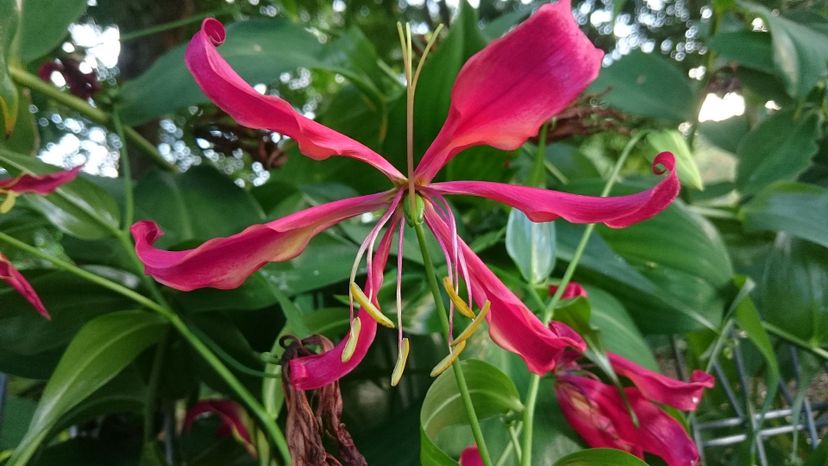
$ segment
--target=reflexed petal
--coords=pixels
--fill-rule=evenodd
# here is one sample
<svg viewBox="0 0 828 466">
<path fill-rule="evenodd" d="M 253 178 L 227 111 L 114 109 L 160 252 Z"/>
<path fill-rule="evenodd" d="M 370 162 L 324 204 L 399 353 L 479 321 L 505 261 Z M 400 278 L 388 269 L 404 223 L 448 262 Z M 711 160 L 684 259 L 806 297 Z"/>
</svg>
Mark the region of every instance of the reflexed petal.
<svg viewBox="0 0 828 466">
<path fill-rule="evenodd" d="M 698 464 L 699 457 L 695 444 L 678 421 L 649 401 L 635 388 L 624 389 L 626 396 L 639 421 L 639 427 L 635 426 L 626 410 L 624 401 L 615 387 L 590 378 L 571 375 L 562 375 L 558 377 L 556 388 L 558 401 L 567 420 L 590 447 L 605 447 L 622 449 L 643 458 L 642 452 L 647 452 L 660 457 L 670 466 L 694 466 Z"/>
<path fill-rule="evenodd" d="M 480 196 L 494 200 L 521 210 L 533 222 L 546 222 L 561 218 L 573 223 L 603 223 L 612 228 L 622 228 L 647 219 L 661 212 L 677 197 L 680 185 L 675 169 L 675 161 L 672 154 L 665 152 L 658 155 L 653 162 L 653 168 L 656 173 L 661 173 L 657 166 L 662 166 L 671 173 L 655 186 L 647 190 L 631 195 L 608 197 L 598 197 L 573 194 L 538 188 L 490 182 L 472 181 L 457 181 L 431 184 L 429 188 L 441 194 L 454 194 Z"/>
<path fill-rule="evenodd" d="M 437 137 L 425 154 L 416 170 L 416 178 L 423 183 L 430 181 L 451 158 L 465 148 L 477 145 L 488 145 L 504 150 L 514 150 L 535 134 L 543 123 L 562 110 L 594 80 L 599 71 L 603 52 L 595 48 L 580 30 L 572 15 L 569 0 L 561 0 L 556 3 L 544 5 L 531 17 L 511 32 L 492 43 L 469 59 L 459 73 L 452 90 L 448 117 Z"/>
<path fill-rule="evenodd" d="M 218 435 L 224 435 L 231 434 L 244 444 L 246 449 L 255 456 L 255 451 L 250 433 L 246 424 L 246 414 L 243 408 L 235 402 L 231 400 L 221 399 L 198 400 L 187 412 L 184 419 L 183 426 L 184 430 L 190 430 L 195 420 L 205 413 L 210 413 L 219 416 L 222 424 L 218 431 Z"/>
<path fill-rule="evenodd" d="M 6 283 L 16 290 L 21 295 L 46 319 L 51 319 L 38 295 L 27 280 L 23 276 L 1 252 L 0 254 L 0 280 Z"/>
<path fill-rule="evenodd" d="M 687 411 L 695 410 L 699 403 L 705 388 L 712 388 L 715 382 L 711 375 L 699 370 L 694 371 L 691 377 L 691 382 L 685 382 L 670 378 L 640 366 L 616 354 L 607 353 L 613 368 L 618 374 L 626 377 L 632 381 L 644 397 L 653 401 L 670 405 L 680 410 Z"/>
<path fill-rule="evenodd" d="M 43 175 L 37 175 L 25 174 L 12 178 L 0 180 L 0 191 L 12 191 L 18 193 L 34 193 L 44 195 L 49 194 L 62 185 L 74 180 L 82 168 L 82 165 L 72 169 Z"/>
<path fill-rule="evenodd" d="M 289 363 L 289 378 L 294 387 L 301 390 L 307 390 L 316 389 L 336 381 L 350 372 L 363 360 L 375 336 L 378 323 L 363 309 L 360 309 L 358 315 L 362 323 L 353 355 L 346 362 L 342 362 L 342 353 L 351 335 L 345 335 L 339 343 L 331 350 L 321 354 L 293 359 Z M 376 295 L 382 285 L 383 279 L 383 274 L 388 257 L 398 217 L 391 218 L 390 225 L 381 240 L 372 264 L 373 270 L 369 273 L 365 289 L 366 294 L 372 297 L 375 306 L 379 307 Z"/>
<path fill-rule="evenodd" d="M 642 447 L 628 439 L 630 433 L 634 431 L 634 426 L 625 409 L 625 404 L 615 388 L 593 379 L 579 376 L 560 375 L 556 381 L 556 390 L 557 400 L 563 414 L 571 426 L 585 441 L 590 446 L 596 448 L 614 448 L 626 451 L 640 457 L 644 456 Z M 627 433 L 626 437 L 620 431 Z"/>
<path fill-rule="evenodd" d="M 491 303 L 491 310 L 487 317 L 490 336 L 498 345 L 521 356 L 531 371 L 537 374 L 544 374 L 555 369 L 559 362 L 565 360 L 568 350 L 584 351 L 585 344 L 578 334 L 564 324 L 558 323 L 550 328 L 545 326 L 495 275 L 462 240 L 458 238 L 458 244 L 469 269 L 473 299 L 480 308 L 488 299 Z M 443 247 L 448 249 L 452 243 L 450 229 L 430 206 L 426 211 L 426 221 Z"/>
<path fill-rule="evenodd" d="M 483 462 L 478 449 L 476 446 L 470 446 L 465 448 L 462 452 L 460 456 L 459 461 L 460 466 L 483 466 Z"/>
<path fill-rule="evenodd" d="M 309 208 L 266 224 L 254 225 L 237 234 L 227 237 L 212 239 L 193 249 L 178 251 L 168 251 L 155 248 L 151 245 L 163 234 L 158 226 L 152 221 L 139 221 L 131 227 L 137 255 L 144 264 L 146 273 L 165 285 L 184 291 L 207 287 L 223 289 L 231 289 L 240 286 L 246 278 L 268 262 L 280 262 L 290 260 L 302 252 L 312 237 L 333 225 L 350 217 L 375 210 L 388 205 L 389 197 L 387 193 L 379 193 L 360 197 L 345 199 Z"/>
<path fill-rule="evenodd" d="M 291 137 L 298 143 L 300 151 L 306 156 L 320 160 L 336 155 L 354 158 L 372 165 L 393 180 L 403 180 L 402 174 L 381 156 L 365 146 L 296 112 L 289 103 L 277 97 L 259 94 L 233 70 L 217 51 L 216 47 L 224 42 L 226 33 L 223 25 L 216 19 L 208 18 L 203 21 L 200 29 L 190 42 L 186 52 L 186 61 L 188 68 L 203 91 L 214 103 L 242 125 L 253 128 L 271 130 Z"/>
</svg>

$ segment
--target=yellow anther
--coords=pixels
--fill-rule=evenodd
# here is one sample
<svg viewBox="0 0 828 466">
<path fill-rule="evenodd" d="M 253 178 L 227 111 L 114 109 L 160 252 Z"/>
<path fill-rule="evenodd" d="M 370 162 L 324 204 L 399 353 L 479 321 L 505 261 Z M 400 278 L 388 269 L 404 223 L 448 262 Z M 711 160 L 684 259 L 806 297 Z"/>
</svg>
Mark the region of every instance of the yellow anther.
<svg viewBox="0 0 828 466">
<path fill-rule="evenodd" d="M 5 198 L 0 205 L 0 214 L 4 214 L 10 211 L 15 204 L 17 193 L 13 191 L 8 191 L 4 193 L 0 190 L 0 194 L 5 194 Z"/>
<path fill-rule="evenodd" d="M 450 353 L 433 368 L 430 374 L 433 378 L 439 375 L 449 368 L 458 358 L 460 354 L 464 349 L 466 345 L 465 340 L 455 346 L 450 348 Z"/>
<path fill-rule="evenodd" d="M 397 386 L 403 374 L 406 364 L 410 349 L 410 343 L 408 338 L 402 338 L 396 363 L 391 376 L 391 386 Z"/>
<path fill-rule="evenodd" d="M 362 290 L 355 282 L 350 282 L 350 289 L 353 299 L 379 324 L 389 328 L 393 328 L 395 327 L 394 323 L 379 310 L 369 299 Z"/>
<path fill-rule="evenodd" d="M 465 342 L 472 334 L 476 332 L 478 328 L 479 328 L 489 312 L 491 305 L 490 301 L 487 300 L 484 304 L 482 309 L 469 326 L 457 337 L 453 340 L 452 345 L 458 345 Z"/>
<path fill-rule="evenodd" d="M 361 329 L 361 321 L 359 317 L 355 317 L 351 322 L 349 335 L 341 356 L 341 360 L 344 364 L 349 361 L 353 355 L 358 341 Z"/>
<path fill-rule="evenodd" d="M 451 281 L 449 277 L 444 277 L 443 282 L 444 287 L 450 299 L 455 306 L 458 311 L 463 315 L 471 319 L 475 319 L 475 314 L 462 298 L 457 294 L 452 285 Z"/>
</svg>

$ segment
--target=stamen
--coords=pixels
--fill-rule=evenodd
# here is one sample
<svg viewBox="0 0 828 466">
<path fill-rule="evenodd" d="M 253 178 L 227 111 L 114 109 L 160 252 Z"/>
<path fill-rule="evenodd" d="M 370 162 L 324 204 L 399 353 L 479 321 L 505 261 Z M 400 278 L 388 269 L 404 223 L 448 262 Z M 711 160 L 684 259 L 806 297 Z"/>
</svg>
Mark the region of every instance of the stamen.
<svg viewBox="0 0 828 466">
<path fill-rule="evenodd" d="M 450 347 L 450 353 L 433 368 L 430 374 L 431 377 L 435 377 L 439 375 L 449 368 L 458 358 L 460 354 L 464 349 L 466 345 L 465 340 L 453 347 Z"/>
<path fill-rule="evenodd" d="M 391 386 L 397 386 L 403 374 L 406 364 L 410 349 L 409 338 L 403 338 L 400 343 L 399 347 L 398 356 L 391 378 Z"/>
<path fill-rule="evenodd" d="M 355 351 L 361 329 L 361 320 L 357 315 L 351 322 L 350 330 L 347 341 L 341 356 L 341 362 L 346 363 L 351 359 Z"/>
<path fill-rule="evenodd" d="M 386 224 L 391 216 L 396 210 L 403 193 L 398 192 L 395 196 L 388 208 L 381 218 L 370 231 L 360 246 L 351 269 L 350 278 L 350 282 L 354 282 L 361 260 L 369 246 L 373 249 L 374 242 L 379 234 L 380 229 Z M 354 318 L 353 296 L 349 296 L 349 311 L 350 319 Z M 367 273 L 370 279 L 373 273 L 372 266 L 372 256 L 369 255 L 368 260 Z"/>
<path fill-rule="evenodd" d="M 448 277 L 444 277 L 443 284 L 451 302 L 455 305 L 458 312 L 470 319 L 475 319 L 476 317 L 474 313 L 468 305 L 457 293 L 454 289 L 451 279 Z"/>
<path fill-rule="evenodd" d="M 452 342 L 452 345 L 458 345 L 465 342 L 471 335 L 475 333 L 485 319 L 490 310 L 491 302 L 487 300 L 484 304 L 480 312 L 474 319 L 470 325 Z"/>
<path fill-rule="evenodd" d="M 13 191 L 7 191 L 4 193 L 0 190 L 0 194 L 5 194 L 5 198 L 0 205 L 0 214 L 4 214 L 10 211 L 15 204 L 18 194 Z"/>
<path fill-rule="evenodd" d="M 370 300 L 355 282 L 350 282 L 350 290 L 353 297 L 368 314 L 379 324 L 389 328 L 394 328 L 394 323 L 379 310 Z"/>
</svg>

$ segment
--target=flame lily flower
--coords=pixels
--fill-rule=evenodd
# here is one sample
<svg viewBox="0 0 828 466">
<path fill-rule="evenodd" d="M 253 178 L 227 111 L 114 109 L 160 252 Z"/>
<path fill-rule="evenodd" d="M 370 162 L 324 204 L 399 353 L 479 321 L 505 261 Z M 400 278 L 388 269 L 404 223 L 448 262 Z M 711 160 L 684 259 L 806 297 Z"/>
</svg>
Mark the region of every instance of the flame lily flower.
<svg viewBox="0 0 828 466">
<path fill-rule="evenodd" d="M 699 463 L 699 455 L 695 444 L 679 421 L 661 409 L 658 404 L 668 405 L 683 411 L 694 411 L 700 402 L 704 389 L 714 387 L 714 377 L 698 369 L 692 373 L 690 382 L 684 382 L 667 377 L 638 365 L 616 354 L 607 353 L 610 363 L 617 374 L 628 379 L 634 385 L 623 389 L 629 408 L 617 387 L 602 382 L 590 374 L 584 373 L 575 362 L 558 370 L 555 384 L 558 403 L 566 419 L 578 434 L 593 448 L 609 447 L 624 450 L 643 459 L 644 451 L 660 457 L 670 466 L 693 466 Z M 571 298 L 588 296 L 586 291 L 577 283 L 570 283 L 562 295 Z M 637 424 L 632 418 L 628 409 L 632 410 L 637 418 Z"/>
<path fill-rule="evenodd" d="M 385 211 L 359 248 L 351 279 L 351 296 L 360 305 L 358 314 L 351 310 L 351 332 L 333 349 L 323 354 L 293 359 L 290 366 L 292 384 L 301 389 L 311 389 L 326 385 L 350 372 L 361 361 L 374 337 L 378 323 L 398 327 L 400 347 L 397 369 L 404 366 L 408 345 L 401 333 L 399 295 L 396 323 L 381 315 L 376 297 L 396 230 L 398 248 L 402 247 L 405 196 L 422 206 L 423 218 L 438 239 L 448 264 L 449 281 L 454 292 L 451 309 L 469 308 L 457 295 L 461 276 L 472 301 L 485 310 L 474 317 L 487 321 L 494 342 L 522 356 L 531 371 L 541 374 L 555 368 L 556 356 L 567 346 L 584 344 L 569 328 L 549 329 L 509 290 L 458 237 L 455 220 L 445 195 L 469 195 L 489 198 L 522 210 L 533 221 L 550 221 L 560 217 L 575 223 L 602 223 L 619 229 L 658 214 L 676 197 L 679 187 L 672 154 L 662 153 L 653 163 L 670 173 L 655 186 L 637 194 L 604 199 L 501 183 L 464 181 L 431 182 L 441 168 L 465 148 L 484 144 L 503 150 L 515 150 L 537 133 L 541 125 L 568 105 L 598 74 L 603 53 L 592 45 L 573 20 L 569 0 L 562 0 L 543 6 L 526 21 L 470 58 L 460 71 L 452 89 L 449 115 L 438 135 L 414 169 L 410 151 L 408 177 L 371 149 L 298 113 L 287 102 L 277 97 L 259 94 L 230 67 L 216 49 L 225 40 L 225 29 L 216 19 L 206 19 L 186 51 L 186 62 L 197 83 L 211 100 L 243 126 L 279 132 L 295 140 L 301 153 L 318 161 L 335 155 L 359 160 L 382 172 L 394 186 L 387 191 L 318 205 L 265 224 L 254 225 L 237 234 L 208 241 L 192 250 L 170 251 L 154 248 L 153 243 L 163 232 L 151 221 L 139 221 L 131 227 L 137 252 L 148 274 L 165 285 L 184 291 L 206 287 L 233 289 L 266 263 L 290 260 L 300 254 L 313 236 L 343 220 L 366 212 Z M 363 254 L 367 261 L 367 283 L 364 291 L 352 282 Z M 411 75 L 409 71 L 409 106 L 414 105 Z M 458 342 L 451 353 L 455 359 L 465 341 Z M 397 254 L 398 283 L 403 257 Z M 376 256 L 374 244 L 385 228 Z"/>
<path fill-rule="evenodd" d="M 212 414 L 218 416 L 221 422 L 220 426 L 216 432 L 217 436 L 225 437 L 231 435 L 242 444 L 251 456 L 257 457 L 254 443 L 249 430 L 250 421 L 243 407 L 231 400 L 227 399 L 205 399 L 197 402 L 187 411 L 183 423 L 183 430 L 187 431 L 191 430 L 192 426 L 197 419 L 207 414 Z"/>
<path fill-rule="evenodd" d="M 51 193 L 60 186 L 75 179 L 81 168 L 80 166 L 66 171 L 62 171 L 44 175 L 23 174 L 12 178 L 0 179 L 0 194 L 5 196 L 0 205 L 0 214 L 8 212 L 14 204 L 17 195 L 28 193 L 44 195 Z M 7 257 L 0 253 L 0 279 L 12 287 L 30 303 L 44 318 L 51 319 L 41 300 L 31 285 L 13 265 Z"/>
</svg>

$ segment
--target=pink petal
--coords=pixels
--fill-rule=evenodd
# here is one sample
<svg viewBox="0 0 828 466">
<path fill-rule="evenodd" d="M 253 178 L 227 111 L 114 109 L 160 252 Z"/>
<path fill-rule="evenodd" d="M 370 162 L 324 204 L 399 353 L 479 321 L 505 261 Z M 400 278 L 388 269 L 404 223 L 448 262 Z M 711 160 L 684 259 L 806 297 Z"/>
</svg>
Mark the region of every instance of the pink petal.
<svg viewBox="0 0 828 466">
<path fill-rule="evenodd" d="M 43 175 L 35 175 L 25 174 L 12 178 L 0 180 L 0 191 L 12 191 L 18 193 L 34 193 L 42 195 L 49 194 L 62 185 L 74 180 L 82 168 L 82 165 L 72 169 Z"/>
<path fill-rule="evenodd" d="M 451 105 L 447 119 L 435 140 L 422 158 L 416 170 L 417 180 L 426 184 L 448 161 L 463 149 L 477 145 L 489 145 L 502 150 L 515 150 L 536 133 L 543 123 L 562 110 L 581 93 L 598 74 L 603 53 L 592 45 L 573 19 L 569 0 L 561 0 L 556 3 L 542 6 L 534 15 L 508 34 L 492 43 L 469 59 L 458 74 L 451 95 Z"/>
<path fill-rule="evenodd" d="M 331 350 L 321 354 L 293 359 L 289 361 L 289 378 L 294 387 L 301 390 L 309 390 L 316 389 L 334 382 L 348 374 L 362 361 L 375 338 L 377 323 L 364 309 L 360 309 L 358 315 L 361 321 L 361 328 L 353 355 L 347 362 L 341 362 L 341 356 L 350 335 L 348 334 Z M 376 296 L 383 283 L 383 274 L 391 246 L 398 218 L 394 217 L 379 244 L 372 265 L 373 270 L 368 274 L 368 278 L 364 292 L 372 298 L 372 302 L 379 308 Z"/>
<path fill-rule="evenodd" d="M 591 378 L 571 375 L 560 375 L 557 380 L 556 389 L 560 406 L 567 420 L 591 447 L 605 447 L 622 449 L 643 458 L 642 452 L 647 452 L 660 457 L 670 466 L 693 466 L 698 464 L 699 458 L 695 444 L 679 422 L 648 400 L 635 388 L 624 389 L 626 396 L 639 421 L 638 428 L 634 425 L 625 407 L 625 403 L 616 388 Z"/>
<path fill-rule="evenodd" d="M 629 433 L 634 431 L 634 426 L 616 389 L 591 378 L 571 375 L 559 375 L 556 381 L 556 390 L 557 400 L 563 414 L 571 426 L 585 441 L 590 446 L 596 448 L 613 448 L 622 450 L 643 458 L 643 447 L 628 440 L 619 430 Z"/>
<path fill-rule="evenodd" d="M 521 356 L 531 371 L 537 374 L 544 374 L 555 369 L 560 362 L 567 359 L 569 349 L 581 352 L 585 349 L 585 344 L 578 334 L 561 322 L 548 328 L 512 293 L 465 243 L 459 237 L 457 241 L 469 269 L 473 298 L 478 307 L 482 307 L 486 300 L 491 301 L 491 310 L 487 317 L 490 336 L 498 345 Z M 449 250 L 452 240 L 449 228 L 430 206 L 426 210 L 426 221 L 445 250 Z"/>
<path fill-rule="evenodd" d="M 36 292 L 25 278 L 11 263 L 1 252 L 0 255 L 0 280 L 4 281 L 13 288 L 29 302 L 45 319 L 51 319 L 43 304 Z"/>
<path fill-rule="evenodd" d="M 658 155 L 653 162 L 653 168 L 656 173 L 661 173 L 657 166 L 662 165 L 670 174 L 653 187 L 645 191 L 630 195 L 611 197 L 594 197 L 523 186 L 481 181 L 458 181 L 431 184 L 428 188 L 442 194 L 457 194 L 478 196 L 492 199 L 521 210 L 533 222 L 546 222 L 561 218 L 573 223 L 603 223 L 612 228 L 622 228 L 647 219 L 661 212 L 677 197 L 680 185 L 675 169 L 675 161 L 672 154 L 665 152 Z"/>
<path fill-rule="evenodd" d="M 232 236 L 212 239 L 193 249 L 177 251 L 168 251 L 155 248 L 151 245 L 163 234 L 154 222 L 145 220 L 135 223 L 131 228 L 137 255 L 144 264 L 146 273 L 165 285 L 184 291 L 207 287 L 223 289 L 231 289 L 240 286 L 246 278 L 268 262 L 281 262 L 289 260 L 300 254 L 315 235 L 344 219 L 387 206 L 389 201 L 388 192 L 341 200 L 309 208 L 266 224 L 254 225 Z"/>
<path fill-rule="evenodd" d="M 570 299 L 578 297 L 582 297 L 587 298 L 588 294 L 586 290 L 579 284 L 575 282 L 569 282 L 566 287 L 566 288 L 561 296 L 561 299 Z M 557 291 L 559 287 L 556 285 L 550 285 L 548 291 L 549 296 L 553 296 Z"/>
<path fill-rule="evenodd" d="M 700 401 L 705 388 L 712 388 L 715 383 L 714 379 L 711 375 L 699 370 L 694 371 L 691 377 L 691 383 L 684 382 L 670 378 L 640 366 L 616 354 L 607 353 L 613 368 L 617 373 L 630 379 L 635 385 L 644 397 L 653 401 L 670 405 L 677 409 L 685 411 L 691 411 L 696 409 Z"/>
<path fill-rule="evenodd" d="M 203 91 L 214 103 L 242 125 L 252 128 L 271 130 L 288 136 L 296 140 L 302 153 L 316 160 L 321 160 L 336 155 L 354 158 L 374 166 L 393 181 L 405 180 L 403 175 L 387 161 L 369 148 L 296 112 L 289 103 L 277 97 L 259 94 L 233 70 L 217 51 L 216 47 L 224 42 L 226 34 L 223 26 L 217 19 L 207 18 L 202 23 L 201 28 L 190 42 L 186 52 L 186 61 L 188 68 Z"/>
<path fill-rule="evenodd" d="M 462 452 L 460 456 L 459 461 L 460 466 L 483 466 L 483 462 L 478 449 L 477 446 L 470 446 L 465 448 Z"/>
<path fill-rule="evenodd" d="M 187 412 L 184 419 L 183 426 L 183 430 L 190 430 L 193 424 L 197 418 L 206 413 L 211 413 L 220 417 L 222 424 L 217 433 L 220 435 L 225 435 L 231 433 L 244 443 L 246 449 L 255 455 L 252 438 L 245 422 L 245 412 L 243 408 L 234 401 L 225 399 L 210 399 L 197 401 Z"/>
</svg>

